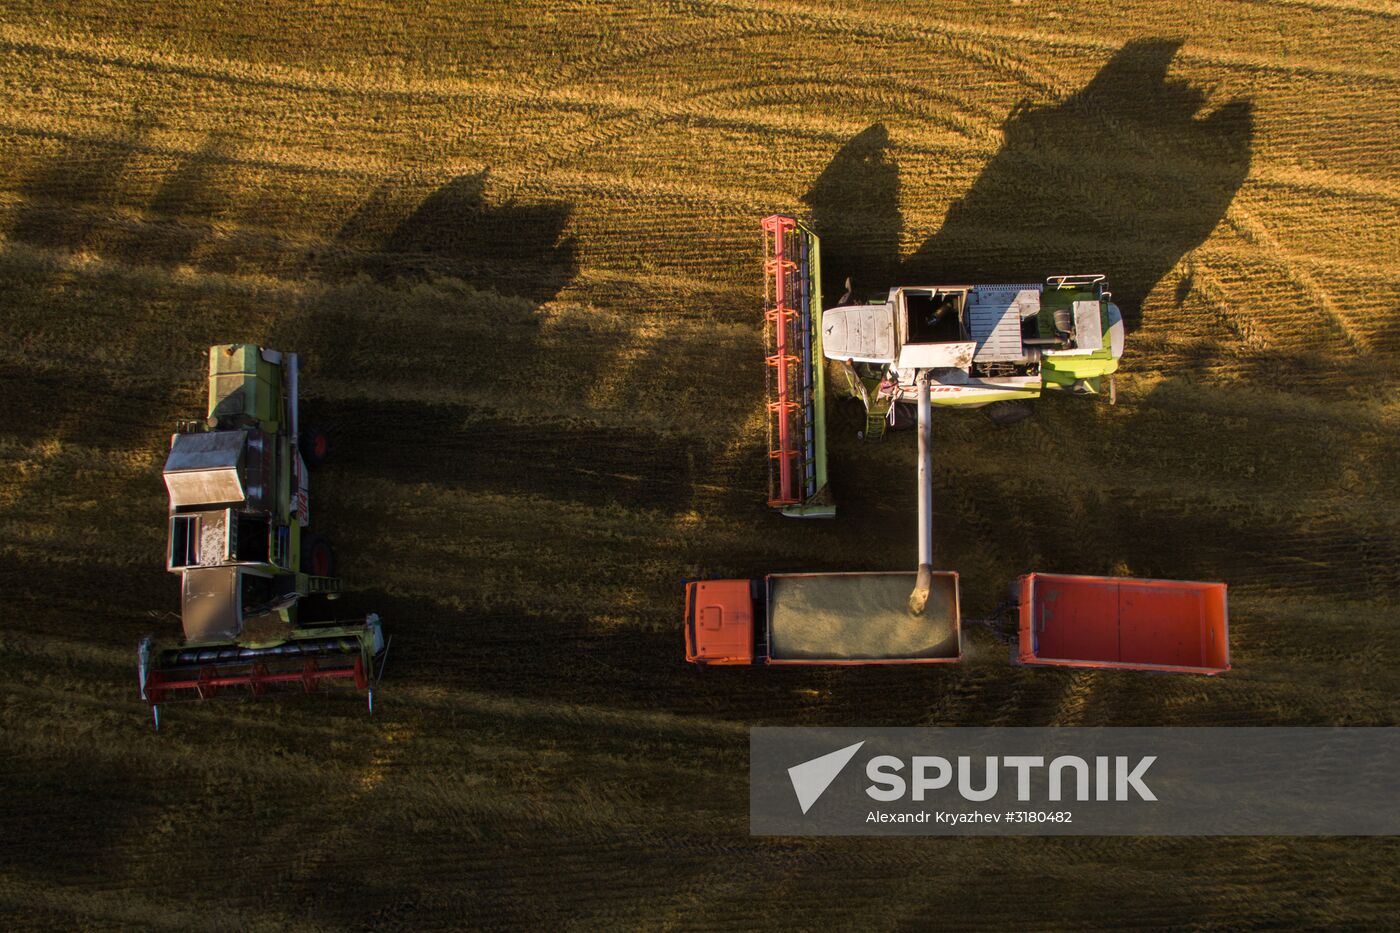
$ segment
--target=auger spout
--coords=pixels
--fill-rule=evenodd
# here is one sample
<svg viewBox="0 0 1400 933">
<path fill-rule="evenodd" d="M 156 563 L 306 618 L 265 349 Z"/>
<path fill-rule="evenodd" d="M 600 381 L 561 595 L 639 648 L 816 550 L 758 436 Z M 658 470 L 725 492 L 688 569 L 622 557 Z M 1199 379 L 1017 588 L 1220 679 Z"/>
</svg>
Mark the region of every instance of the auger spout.
<svg viewBox="0 0 1400 933">
<path fill-rule="evenodd" d="M 933 529 L 932 506 L 932 472 L 931 467 L 932 449 L 929 376 L 927 370 L 921 370 L 917 377 L 918 485 L 918 565 L 915 585 L 909 600 L 909 608 L 912 615 L 922 615 L 928 600 L 932 581 L 932 547 Z"/>
</svg>

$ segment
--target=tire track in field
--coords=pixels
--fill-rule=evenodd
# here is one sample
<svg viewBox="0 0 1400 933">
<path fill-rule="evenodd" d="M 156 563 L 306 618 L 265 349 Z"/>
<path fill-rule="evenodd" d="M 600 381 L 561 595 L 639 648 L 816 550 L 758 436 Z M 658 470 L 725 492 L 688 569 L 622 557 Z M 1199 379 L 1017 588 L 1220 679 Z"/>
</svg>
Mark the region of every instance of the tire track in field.
<svg viewBox="0 0 1400 933">
<path fill-rule="evenodd" d="M 1328 318 L 1336 323 L 1347 346 L 1353 352 L 1359 350 L 1355 335 L 1324 293 L 1308 275 L 1290 261 L 1261 220 L 1248 210 L 1238 195 L 1232 199 L 1225 219 L 1239 235 L 1274 261 L 1288 279 L 1307 295 Z M 1163 158 L 1167 155 L 1154 140 L 1150 140 L 1090 101 L 1085 108 L 1093 112 L 1119 135 L 1132 139 L 1139 145 Z M 1195 268 L 1205 273 L 1204 284 L 1216 294 L 1222 293 L 1224 287 L 1202 257 Z M 1258 340 L 1259 336 L 1250 319 L 1245 317 L 1237 321 L 1236 327 Z M 1220 310 L 1226 312 L 1235 306 L 1231 304 L 1217 305 Z"/>
<path fill-rule="evenodd" d="M 969 25 L 959 21 L 943 20 L 932 23 L 905 15 L 880 14 L 868 9 L 846 12 L 827 7 L 818 9 L 806 4 L 788 2 L 768 3 L 751 0 L 693 0 L 695 8 L 710 11 L 721 10 L 733 13 L 768 13 L 792 23 L 813 26 L 828 32 L 865 35 L 873 38 L 910 36 L 934 37 L 975 47 L 977 43 L 1030 47 L 1058 47 L 1103 52 L 1113 52 L 1118 46 L 1111 40 L 1097 40 L 1081 33 L 1072 35 Z M 1390 84 L 1400 83 L 1400 74 L 1361 67 L 1340 67 L 1334 63 L 1306 62 L 1281 63 L 1271 58 L 1230 52 L 1213 48 L 1194 48 L 1186 54 L 1190 60 L 1241 70 L 1263 70 L 1298 76 L 1319 75 L 1368 80 Z M 1029 79 L 1035 72 L 1022 62 Z M 987 64 L 1001 64 L 989 58 Z"/>
<path fill-rule="evenodd" d="M 649 60 L 671 51 L 690 51 L 724 42 L 783 36 L 793 33 L 793 27 L 816 25 L 821 32 L 848 36 L 848 30 L 827 26 L 811 17 L 791 17 L 768 8 L 761 8 L 762 19 L 752 18 L 742 26 L 698 41 L 692 37 L 668 42 L 659 42 L 642 50 L 596 61 L 565 74 L 561 79 L 540 89 L 541 96 L 548 96 L 580 77 L 593 77 L 632 61 Z M 655 115 L 639 113 L 612 119 L 612 131 L 602 130 L 607 121 L 598 121 L 600 130 L 580 144 L 561 152 L 544 154 L 525 171 L 525 177 L 546 173 L 601 146 L 636 134 L 644 126 L 650 128 Z M 992 65 L 1008 70 L 1030 87 L 1042 86 L 1042 80 L 1018 59 L 1006 54 L 991 56 L 979 48 L 936 32 L 929 32 L 926 37 L 934 37 L 950 51 L 971 62 Z M 693 102 L 715 96 L 718 92 L 708 88 L 676 98 L 685 102 Z M 769 88 L 761 82 L 754 82 L 757 87 Z"/>
<path fill-rule="evenodd" d="M 1241 234 L 1252 241 L 1258 242 L 1275 260 L 1288 278 L 1319 305 L 1320 310 L 1339 325 L 1348 349 L 1358 349 L 1355 334 L 1337 312 L 1324 293 L 1308 275 L 1287 259 L 1263 223 L 1244 207 L 1237 197 L 1231 205 L 1232 221 Z M 1027 86 L 1062 101 L 1074 92 L 1049 72 L 1035 69 L 1023 61 L 1017 67 L 1004 69 Z M 1101 107 L 1088 102 L 1088 109 L 1093 112 L 1120 137 L 1134 140 L 1143 148 L 1163 156 L 1160 145 L 1147 139 L 1115 118 Z M 969 60 L 986 62 L 985 57 L 955 46 L 955 51 L 965 52 Z M 729 3 L 716 3 L 729 8 L 751 9 L 755 7 Z M 929 30 L 908 26 L 909 30 L 917 34 Z M 843 17 L 837 14 L 828 14 L 828 18 L 840 21 Z M 1203 263 L 1201 268 L 1209 272 Z M 1191 58 L 1189 53 L 1182 58 Z"/>
<path fill-rule="evenodd" d="M 652 129 L 652 122 L 639 113 L 629 119 L 597 122 L 598 130 L 581 143 L 567 150 L 549 154 L 524 174 L 526 178 L 537 173 L 546 174 L 602 146 L 636 135 L 644 129 Z M 1047 91 L 1062 100 L 1073 93 L 1046 72 L 1034 73 L 1027 65 L 1018 69 L 1012 69 L 1012 74 L 1033 88 Z M 1100 119 L 1120 136 L 1136 141 L 1140 147 L 1157 155 L 1159 164 L 1175 164 L 1171 162 L 1163 163 L 1159 144 L 1150 144 L 1147 139 L 1135 131 L 1125 132 L 1126 126 L 1102 108 L 1090 105 L 1090 110 L 1096 110 Z M 731 105 L 736 103 L 734 94 L 725 95 L 723 90 L 706 89 L 686 96 L 684 100 L 689 104 L 716 96 L 728 96 Z M 1239 216 L 1249 217 L 1236 198 L 1234 208 Z M 1293 267 L 1285 261 L 1281 267 L 1291 273 Z M 1309 293 L 1326 299 L 1315 287 Z M 1202 263 L 1200 269 L 1209 276 L 1209 269 Z"/>
<path fill-rule="evenodd" d="M 1227 213 L 1226 220 L 1243 239 L 1284 271 L 1286 277 L 1337 327 L 1343 346 L 1341 352 L 1359 354 L 1369 348 L 1363 344 L 1365 337 L 1359 334 L 1326 293 L 1309 274 L 1294 262 L 1261 220 L 1246 209 L 1236 200 Z M 1309 334 L 1307 340 L 1311 343 L 1316 334 Z"/>
<path fill-rule="evenodd" d="M 1324 311 L 1329 312 L 1330 316 L 1344 323 L 1344 319 L 1337 315 L 1335 308 L 1330 308 L 1326 296 L 1306 274 L 1297 268 L 1295 263 L 1288 262 L 1287 257 L 1275 250 L 1274 254 L 1285 274 L 1293 277 L 1305 293 L 1322 301 Z M 1260 242 L 1271 240 L 1260 225 L 1242 206 L 1236 205 L 1235 211 L 1240 220 L 1239 226 L 1241 230 L 1257 239 L 1262 230 L 1267 239 Z M 1352 347 L 1357 345 L 1357 339 L 1351 329 L 1344 329 L 1344 335 Z M 521 174 L 518 178 L 527 179 L 529 174 Z M 633 123 L 641 122 L 640 116 L 635 117 Z"/>
<path fill-rule="evenodd" d="M 1294 7 L 1323 12 L 1340 12 L 1391 21 L 1400 20 L 1400 11 L 1393 7 L 1393 3 L 1389 6 L 1377 6 L 1343 0 L 1256 0 L 1266 6 L 1271 5 L 1286 7 Z"/>
</svg>

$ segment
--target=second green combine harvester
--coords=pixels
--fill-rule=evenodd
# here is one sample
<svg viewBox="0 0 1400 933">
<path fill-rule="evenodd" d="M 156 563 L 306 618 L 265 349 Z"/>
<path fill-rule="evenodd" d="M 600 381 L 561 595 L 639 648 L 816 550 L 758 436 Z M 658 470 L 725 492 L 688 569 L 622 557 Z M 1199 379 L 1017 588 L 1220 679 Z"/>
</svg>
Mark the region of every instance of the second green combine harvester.
<svg viewBox="0 0 1400 933">
<path fill-rule="evenodd" d="M 328 544 L 305 531 L 310 518 L 307 462 L 317 463 L 327 453 L 324 434 L 301 430 L 299 407 L 299 364 L 297 355 L 249 345 L 220 345 L 209 349 L 207 418 L 182 424 L 173 436 L 163 473 L 169 499 L 167 569 L 181 577 L 183 640 L 165 645 L 148 635 L 139 646 L 140 689 L 159 728 L 161 703 L 181 696 L 209 699 L 229 687 L 247 687 L 255 696 L 285 684 L 314 691 L 324 682 L 347 681 L 366 692 L 372 710 L 376 661 L 381 665 L 386 646 L 377 615 L 348 622 L 312 622 L 302 601 L 335 599 L 341 591 Z"/>
<path fill-rule="evenodd" d="M 879 440 L 889 423 L 910 421 L 920 373 L 928 379 L 931 405 L 985 409 L 993 420 L 1006 423 L 1029 414 L 1029 401 L 1050 390 L 1116 399 L 1114 376 L 1124 349 L 1124 324 L 1103 275 L 1054 275 L 1043 283 L 923 285 L 892 288 L 876 302 L 852 303 L 849 291 L 836 306 L 822 309 L 820 241 L 814 232 L 791 216 L 772 215 L 764 220 L 770 444 L 770 505 L 793 517 L 830 517 L 835 512 L 826 489 L 825 399 L 829 369 L 836 393 L 861 399 L 866 409 L 865 439 Z"/>
</svg>

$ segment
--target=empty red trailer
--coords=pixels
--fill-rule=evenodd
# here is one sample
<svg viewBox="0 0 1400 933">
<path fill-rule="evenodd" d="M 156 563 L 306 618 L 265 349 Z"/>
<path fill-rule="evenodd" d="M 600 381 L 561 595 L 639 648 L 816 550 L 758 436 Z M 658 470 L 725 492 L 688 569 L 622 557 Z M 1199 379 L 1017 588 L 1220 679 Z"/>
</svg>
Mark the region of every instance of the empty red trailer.
<svg viewBox="0 0 1400 933">
<path fill-rule="evenodd" d="M 1030 665 L 1070 666 L 1217 674 L 1229 669 L 1227 587 L 1222 583 L 1215 583 L 1032 573 L 1019 578 L 1019 662 Z"/>
</svg>

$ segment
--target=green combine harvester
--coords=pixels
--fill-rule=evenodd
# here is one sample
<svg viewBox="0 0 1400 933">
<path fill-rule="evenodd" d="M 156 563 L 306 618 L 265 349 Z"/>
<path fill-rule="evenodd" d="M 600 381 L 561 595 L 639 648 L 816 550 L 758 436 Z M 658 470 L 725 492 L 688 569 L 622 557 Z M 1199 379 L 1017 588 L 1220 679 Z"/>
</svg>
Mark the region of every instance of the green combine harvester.
<svg viewBox="0 0 1400 933">
<path fill-rule="evenodd" d="M 140 691 L 159 729 L 161 703 L 180 697 L 210 699 L 228 687 L 246 687 L 257 697 L 278 686 L 299 686 L 311 693 L 324 682 L 351 681 L 368 695 L 369 709 L 387 648 L 377 615 L 349 622 L 309 622 L 303 599 L 334 600 L 342 590 L 329 544 L 305 530 L 309 520 L 307 463 L 318 464 L 327 453 L 325 435 L 299 428 L 298 355 L 247 345 L 220 345 L 209 349 L 208 418 L 182 423 L 173 437 L 163 473 L 169 497 L 168 571 L 181 575 L 183 641 L 165 646 L 148 635 L 139 646 Z"/>
<path fill-rule="evenodd" d="M 988 416 L 998 423 L 1010 423 L 1030 414 L 1029 401 L 1048 391 L 1066 391 L 1080 395 L 1107 395 L 1115 401 L 1114 374 L 1123 350 L 1123 322 L 1102 275 L 1056 275 L 1042 283 L 895 287 L 879 302 L 842 304 L 825 310 L 821 318 L 825 356 L 843 376 L 842 388 L 865 403 L 867 414 L 866 438 L 877 439 L 883 434 L 882 422 L 899 423 L 899 404 L 915 402 L 917 371 L 930 374 L 933 405 L 986 407 Z"/>
<path fill-rule="evenodd" d="M 850 289 L 834 307 L 822 308 L 820 239 L 805 223 L 784 214 L 764 218 L 770 484 L 768 505 L 792 517 L 831 517 L 836 511 L 827 485 L 825 403 L 828 381 L 835 395 L 858 398 L 866 408 L 864 439 L 880 440 L 888 426 L 913 426 L 922 375 L 931 405 L 982 408 L 995 423 L 1010 423 L 1030 414 L 1030 401 L 1049 390 L 1116 400 L 1114 378 L 1124 346 L 1124 322 L 1103 275 L 1054 275 L 1042 283 L 897 286 L 873 302 L 852 302 Z"/>
</svg>

